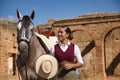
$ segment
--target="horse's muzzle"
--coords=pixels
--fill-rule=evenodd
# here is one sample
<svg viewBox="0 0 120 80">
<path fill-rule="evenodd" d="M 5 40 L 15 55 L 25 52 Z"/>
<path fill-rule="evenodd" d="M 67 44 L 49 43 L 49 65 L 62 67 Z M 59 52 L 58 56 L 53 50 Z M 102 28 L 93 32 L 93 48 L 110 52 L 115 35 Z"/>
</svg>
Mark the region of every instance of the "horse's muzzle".
<svg viewBox="0 0 120 80">
<path fill-rule="evenodd" d="M 23 41 L 21 41 L 20 43 L 19 41 L 18 48 L 19 52 L 22 53 L 28 53 L 28 46 L 27 42 Z"/>
</svg>

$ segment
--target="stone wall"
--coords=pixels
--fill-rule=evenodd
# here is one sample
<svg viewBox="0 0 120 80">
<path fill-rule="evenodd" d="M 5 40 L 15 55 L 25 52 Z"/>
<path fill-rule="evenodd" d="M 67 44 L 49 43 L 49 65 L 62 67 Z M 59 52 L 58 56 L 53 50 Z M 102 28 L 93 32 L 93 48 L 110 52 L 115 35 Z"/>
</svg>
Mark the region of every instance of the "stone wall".
<svg viewBox="0 0 120 80">
<path fill-rule="evenodd" d="M 16 35 L 16 31 L 15 24 L 7 21 L 0 21 L 0 80 L 16 80 L 18 79 L 17 74 L 18 74 L 17 71 L 16 65 L 16 61 L 15 61 L 17 57 L 17 50 Z"/>
</svg>

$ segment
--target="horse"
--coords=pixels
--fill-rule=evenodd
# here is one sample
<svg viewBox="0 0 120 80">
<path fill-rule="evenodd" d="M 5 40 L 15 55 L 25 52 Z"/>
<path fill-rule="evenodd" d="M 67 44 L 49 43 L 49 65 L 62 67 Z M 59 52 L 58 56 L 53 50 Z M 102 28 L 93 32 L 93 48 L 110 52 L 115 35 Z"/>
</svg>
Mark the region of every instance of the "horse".
<svg viewBox="0 0 120 80">
<path fill-rule="evenodd" d="M 50 52 L 46 45 L 45 44 L 41 39 L 42 38 L 37 38 L 39 37 L 35 34 L 34 27 L 32 20 L 34 19 L 35 14 L 34 9 L 29 17 L 28 15 L 22 16 L 21 14 L 17 9 L 17 17 L 19 20 L 17 26 L 17 37 L 18 49 L 18 53 L 17 62 L 18 72 L 20 73 L 22 80 L 48 80 L 46 79 L 45 79 L 39 76 L 35 71 L 35 67 L 36 61 L 40 56 L 45 54 L 49 54 Z"/>
</svg>

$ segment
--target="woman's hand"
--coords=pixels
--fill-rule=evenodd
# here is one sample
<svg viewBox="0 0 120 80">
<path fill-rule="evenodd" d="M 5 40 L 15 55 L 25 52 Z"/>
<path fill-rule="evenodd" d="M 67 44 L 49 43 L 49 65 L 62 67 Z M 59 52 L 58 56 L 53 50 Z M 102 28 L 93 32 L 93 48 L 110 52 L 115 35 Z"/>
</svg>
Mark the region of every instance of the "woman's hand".
<svg viewBox="0 0 120 80">
<path fill-rule="evenodd" d="M 82 64 L 78 62 L 79 63 L 64 63 L 60 64 L 60 67 L 62 67 L 67 70 L 74 68 L 79 68 L 83 66 L 83 64 Z"/>
<path fill-rule="evenodd" d="M 73 64 L 71 63 L 63 63 L 65 64 L 60 64 L 60 66 L 67 70 L 72 69 L 73 68 Z"/>
</svg>

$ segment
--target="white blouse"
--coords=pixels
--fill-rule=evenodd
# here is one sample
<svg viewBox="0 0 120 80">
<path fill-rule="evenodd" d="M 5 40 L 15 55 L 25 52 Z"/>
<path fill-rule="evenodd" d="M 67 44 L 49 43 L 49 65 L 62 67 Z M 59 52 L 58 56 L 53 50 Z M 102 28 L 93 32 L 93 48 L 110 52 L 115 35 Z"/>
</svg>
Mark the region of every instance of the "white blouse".
<svg viewBox="0 0 120 80">
<path fill-rule="evenodd" d="M 81 55 L 81 52 L 78 46 L 75 44 L 74 49 L 74 54 L 78 62 L 79 62 L 83 64 L 84 63 Z M 70 41 L 68 41 L 68 42 L 66 45 L 62 45 L 60 42 L 59 45 L 62 51 L 65 52 L 68 48 L 70 44 Z M 53 55 L 55 55 L 55 50 L 54 45 L 50 50 L 51 55 L 55 56 Z"/>
</svg>

